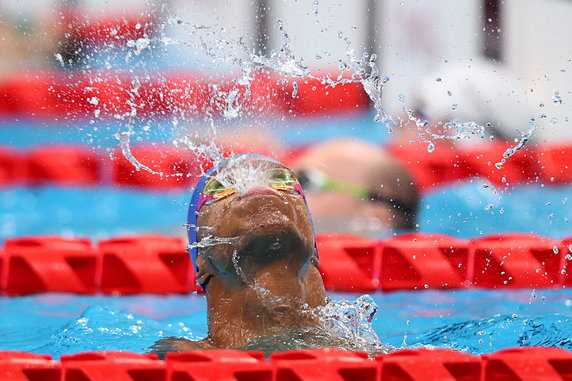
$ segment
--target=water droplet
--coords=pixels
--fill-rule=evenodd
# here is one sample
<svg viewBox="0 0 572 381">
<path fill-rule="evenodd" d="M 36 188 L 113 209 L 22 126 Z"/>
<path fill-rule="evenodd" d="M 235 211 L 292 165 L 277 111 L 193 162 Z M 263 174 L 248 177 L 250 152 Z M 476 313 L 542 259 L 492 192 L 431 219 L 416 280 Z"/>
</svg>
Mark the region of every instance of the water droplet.
<svg viewBox="0 0 572 381">
<path fill-rule="evenodd" d="M 298 84 L 295 80 L 294 82 L 292 82 L 293 91 L 292 92 L 292 98 L 296 98 L 298 91 Z"/>
<path fill-rule="evenodd" d="M 436 79 L 437 82 L 441 82 L 442 80 L 442 78 L 438 77 Z"/>
<path fill-rule="evenodd" d="M 432 153 L 435 149 L 435 147 L 433 143 L 429 143 L 427 147 L 427 151 L 430 153 Z"/>
<path fill-rule="evenodd" d="M 558 91 L 555 91 L 553 96 L 552 97 L 553 102 L 556 104 L 562 104 L 563 102 L 561 97 Z"/>
<path fill-rule="evenodd" d="M 400 102 L 404 102 L 406 100 L 406 96 L 404 94 L 400 94 L 398 95 L 398 99 Z"/>
<path fill-rule="evenodd" d="M 559 252 L 559 248 L 556 246 L 554 246 L 553 249 L 554 254 L 558 254 Z"/>
</svg>

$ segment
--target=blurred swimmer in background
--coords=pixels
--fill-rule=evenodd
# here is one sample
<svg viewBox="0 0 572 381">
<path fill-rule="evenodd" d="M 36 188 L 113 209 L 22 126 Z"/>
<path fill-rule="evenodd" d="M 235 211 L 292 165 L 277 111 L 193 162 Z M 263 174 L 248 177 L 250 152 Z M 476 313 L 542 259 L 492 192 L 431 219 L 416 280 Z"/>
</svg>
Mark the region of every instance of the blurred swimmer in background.
<svg viewBox="0 0 572 381">
<path fill-rule="evenodd" d="M 450 63 L 442 65 L 421 80 L 410 105 L 415 118 L 428 123 L 423 128 L 439 135 L 450 136 L 449 144 L 487 144 L 490 140 L 509 141 L 522 138 L 522 134 L 530 129 L 532 121 L 539 126 L 535 134 L 530 137 L 529 141 L 540 140 L 535 135 L 544 133 L 545 120 L 540 115 L 544 110 L 537 108 L 540 103 L 532 89 L 534 86 L 517 77 L 503 66 L 483 59 L 474 58 L 469 62 Z M 416 140 L 421 130 L 409 121 L 402 128 L 396 129 L 398 139 L 403 141 Z"/>
<path fill-rule="evenodd" d="M 419 201 L 419 194 L 411 174 L 386 150 L 370 143 L 354 139 L 337 139 L 310 147 L 294 160 L 292 165 L 305 191 L 317 233 L 346 233 L 373 238 L 382 238 L 395 232 L 410 231 L 416 229 L 416 217 Z"/>
</svg>

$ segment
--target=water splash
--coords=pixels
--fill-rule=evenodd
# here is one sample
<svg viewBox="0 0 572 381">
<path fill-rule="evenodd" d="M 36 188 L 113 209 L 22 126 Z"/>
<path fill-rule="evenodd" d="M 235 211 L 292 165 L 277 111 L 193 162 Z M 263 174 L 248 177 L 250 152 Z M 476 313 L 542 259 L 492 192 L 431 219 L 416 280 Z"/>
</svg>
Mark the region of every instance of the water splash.
<svg viewBox="0 0 572 381">
<path fill-rule="evenodd" d="M 517 152 L 523 148 L 530 139 L 534 131 L 536 130 L 537 126 L 534 121 L 530 121 L 528 130 L 523 132 L 521 131 L 517 131 L 521 134 L 521 138 L 517 141 L 516 145 L 507 149 L 503 154 L 503 160 L 495 165 L 499 170 L 507 159 L 514 155 Z"/>
<path fill-rule="evenodd" d="M 220 182 L 224 187 L 234 188 L 240 196 L 247 194 L 250 190 L 268 186 L 268 174 L 263 168 L 261 162 L 254 162 L 247 156 L 230 156 L 224 169 L 215 174 L 214 178 Z"/>
<path fill-rule="evenodd" d="M 205 84 L 205 89 L 192 90 L 190 84 L 176 90 L 191 100 L 195 90 L 210 97 L 204 109 L 198 110 L 199 106 L 191 101 L 183 107 L 171 108 L 169 112 L 177 115 L 184 124 L 174 128 L 184 132 L 188 124 L 198 120 L 208 123 L 213 131 L 217 129 L 217 116 L 222 116 L 223 122 L 256 116 L 265 105 L 251 109 L 245 107 L 247 98 L 251 96 L 251 84 L 258 74 L 276 73 L 284 78 L 278 81 L 292 84 L 291 96 L 296 98 L 298 91 L 297 78 L 307 78 L 317 80 L 323 85 L 334 87 L 341 84 L 360 83 L 371 100 L 376 113 L 374 120 L 384 124 L 391 133 L 395 127 L 402 127 L 404 122 L 413 121 L 417 128 L 420 140 L 434 146 L 436 140 L 464 140 L 476 137 L 484 138 L 491 126 L 482 126 L 470 121 L 453 120 L 429 127 L 428 122 L 416 116 L 413 111 L 403 107 L 407 120 L 387 114 L 384 109 L 382 99 L 384 85 L 390 80 L 389 76 L 383 75 L 377 62 L 377 55 L 365 52 L 359 55 L 350 40 L 340 31 L 337 36 L 346 43 L 345 57 L 340 58 L 339 74 L 335 79 L 330 75 L 316 76 L 293 51 L 286 23 L 281 20 L 276 20 L 280 46 L 266 55 L 256 54 L 247 42 L 247 36 L 229 40 L 225 26 L 193 24 L 178 17 L 167 17 L 165 22 L 159 26 L 157 35 L 126 41 L 128 52 L 125 58 L 128 62 L 130 57 L 148 54 L 170 47 L 179 46 L 204 55 L 214 64 L 222 64 L 238 70 L 239 75 L 221 87 L 214 83 Z M 142 83 L 150 78 L 146 63 L 137 62 L 136 66 L 143 70 L 141 74 L 127 69 L 132 80 L 121 84 L 125 93 L 130 97 L 127 101 L 128 111 L 113 114 L 114 118 L 124 122 L 127 130 L 120 134 L 132 133 L 134 121 L 142 116 L 137 113 L 145 105 L 140 92 Z M 130 139 L 123 139 L 122 150 L 137 170 L 145 170 L 157 175 L 166 175 L 152 170 L 142 163 L 126 149 Z M 505 152 L 505 160 L 524 146 L 530 139 L 535 128 L 531 126 L 519 139 L 513 147 Z M 157 81 L 160 99 L 170 91 L 164 79 Z M 184 39 L 167 36 L 165 31 L 169 27 L 186 35 Z M 116 49 L 116 44 L 96 48 L 98 54 L 103 55 Z M 97 112 L 96 119 L 111 111 L 101 107 Z M 561 103 L 561 96 L 556 92 L 552 100 L 556 103 Z M 319 8 L 316 0 L 312 5 L 315 14 Z M 87 55 L 86 66 L 93 64 Z M 104 59 L 108 66 L 110 59 Z M 152 114 L 152 118 L 162 116 Z M 262 97 L 271 97 L 270 93 Z"/>
<path fill-rule="evenodd" d="M 236 245 L 237 241 L 238 241 L 238 237 L 220 237 L 209 235 L 205 235 L 201 240 L 194 243 L 188 245 L 187 248 L 188 251 L 195 248 L 201 249 L 208 248 L 220 245 Z M 201 229 L 209 230 L 209 227 L 201 227 Z M 197 227 L 194 228 L 198 229 Z"/>
<path fill-rule="evenodd" d="M 378 306 L 369 295 L 363 295 L 352 302 L 344 300 L 340 301 L 330 301 L 323 307 L 318 307 L 318 316 L 323 327 L 332 335 L 347 340 L 351 345 L 361 347 L 361 350 L 371 351 L 375 350 L 388 349 L 381 344 L 378 336 L 372 327 L 373 316 L 378 312 Z"/>
<path fill-rule="evenodd" d="M 370 296 L 364 295 L 353 301 L 335 301 L 329 300 L 325 306 L 309 310 L 308 313 L 317 316 L 319 320 L 319 325 L 298 330 L 284 330 L 271 336 L 260 337 L 251 341 L 242 349 L 249 350 L 259 350 L 267 353 L 295 349 L 303 349 L 328 347 L 351 351 L 365 351 L 373 355 L 390 351 L 394 347 L 382 344 L 372 327 L 372 319 L 378 307 Z"/>
</svg>

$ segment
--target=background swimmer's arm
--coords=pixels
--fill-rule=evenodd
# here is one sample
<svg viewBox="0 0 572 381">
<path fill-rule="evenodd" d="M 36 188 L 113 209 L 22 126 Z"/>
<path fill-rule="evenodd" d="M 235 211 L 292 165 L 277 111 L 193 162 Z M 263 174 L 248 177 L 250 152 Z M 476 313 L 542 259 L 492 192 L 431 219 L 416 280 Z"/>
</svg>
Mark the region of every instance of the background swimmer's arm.
<svg viewBox="0 0 572 381">
<path fill-rule="evenodd" d="M 181 352 L 195 350 L 215 349 L 215 347 L 206 339 L 199 341 L 194 341 L 182 338 L 170 337 L 157 341 L 155 344 L 149 348 L 148 353 L 158 354 L 161 359 L 164 358 L 166 353 L 175 352 Z"/>
</svg>

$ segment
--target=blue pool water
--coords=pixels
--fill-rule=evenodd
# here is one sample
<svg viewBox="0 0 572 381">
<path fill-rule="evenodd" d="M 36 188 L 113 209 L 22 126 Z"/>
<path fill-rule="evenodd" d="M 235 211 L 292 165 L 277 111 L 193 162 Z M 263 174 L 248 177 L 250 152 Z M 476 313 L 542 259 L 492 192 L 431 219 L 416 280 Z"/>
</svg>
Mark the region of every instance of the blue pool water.
<svg viewBox="0 0 572 381">
<path fill-rule="evenodd" d="M 398 347 L 413 348 L 427 345 L 455 349 L 475 354 L 492 352 L 507 347 L 539 345 L 572 349 L 572 292 L 568 290 L 530 290 L 508 291 L 473 290 L 445 291 L 426 290 L 415 292 L 376 293 L 372 295 L 380 309 L 373 321 L 373 326 L 383 343 Z M 198 339 L 206 336 L 206 305 L 204 297 L 199 295 L 182 295 L 160 296 L 146 295 L 115 297 L 60 294 L 48 294 L 13 298 L 0 298 L 0 349 L 23 350 L 50 354 L 57 357 L 62 354 L 90 350 L 126 350 L 142 352 L 162 337 L 177 336 Z M 334 299 L 354 300 L 357 295 L 333 294 Z"/>
<path fill-rule="evenodd" d="M 185 236 L 184 224 L 190 195 L 184 192 L 158 193 L 126 188 L 95 187 L 88 188 L 41 187 L 37 188 L 5 188 L 0 199 L 0 241 L 12 236 L 36 234 L 56 234 L 85 237 L 96 239 L 124 234 L 151 233 Z M 418 220 L 420 231 L 442 233 L 464 238 L 468 238 L 491 233 L 513 231 L 534 233 L 559 238 L 572 235 L 572 200 L 568 200 L 572 192 L 572 185 L 555 187 L 543 187 L 539 185 L 520 186 L 512 190 L 497 194 L 483 187 L 484 180 L 474 180 L 437 189 L 425 195 L 422 200 Z M 47 224 L 45 216 L 50 216 Z"/>
<path fill-rule="evenodd" d="M 428 345 L 452 348 L 473 353 L 486 353 L 513 346 L 552 345 L 570 349 L 572 302 L 572 294 L 568 289 L 503 291 L 469 290 L 441 291 L 429 289 L 415 292 L 376 293 L 372 295 L 380 309 L 373 321 L 373 327 L 383 343 L 401 347 Z M 142 352 L 161 337 L 180 336 L 196 339 L 206 336 L 206 304 L 203 296 L 193 295 L 154 296 L 150 295 L 114 297 L 108 296 L 83 296 L 64 294 L 48 294 L 12 298 L 0 297 L 0 350 L 26 350 L 58 356 L 62 354 L 88 350 L 118 349 Z M 34 234 L 56 234 L 97 239 L 131 233 L 154 233 L 185 236 L 184 224 L 189 194 L 181 191 L 162 193 L 126 188 L 107 187 L 83 188 L 49 186 L 34 188 L 9 187 L 1 190 L 0 205 L 0 242 L 10 237 Z M 498 232 L 515 231 L 528 232 L 555 237 L 571 236 L 572 206 L 568 198 L 572 193 L 572 186 L 545 186 L 534 184 L 496 192 L 482 180 L 474 180 L 435 189 L 423 196 L 418 220 L 420 231 L 444 233 L 463 238 Z M 22 147 L 55 142 L 88 143 L 101 148 L 114 146 L 118 143 L 109 137 L 109 129 L 102 132 L 73 129 L 50 126 L 21 127 L 15 124 L 0 127 L 0 140 L 4 143 Z M 320 125 L 284 129 L 282 139 L 293 144 L 310 142 L 324 136 L 357 135 L 372 141 L 383 142 L 387 137 L 382 127 L 362 126 L 357 119 L 340 123 L 333 121 Z M 332 298 L 352 300 L 359 295 L 331 294 Z M 145 137 L 149 141 L 165 139 L 158 135 Z"/>
<path fill-rule="evenodd" d="M 100 148 L 117 147 L 119 143 L 113 136 L 117 132 L 126 128 L 123 124 L 112 121 L 97 120 L 97 124 L 91 124 L 87 121 L 40 122 L 29 120 L 0 120 L 0 143 L 18 147 L 28 147 L 41 144 L 78 143 Z M 377 143 L 386 142 L 392 138 L 384 125 L 374 122 L 374 116 L 370 111 L 354 113 L 323 118 L 298 118 L 282 120 L 278 119 L 261 120 L 251 123 L 263 130 L 268 129 L 284 144 L 292 145 L 305 144 L 321 140 L 347 136 L 358 138 Z M 137 121 L 132 124 L 134 130 L 143 142 L 163 142 L 169 144 L 178 133 L 186 131 L 185 127 L 173 128 L 171 120 L 154 119 L 147 122 Z M 248 121 L 239 123 L 220 121 L 220 130 L 239 128 L 245 124 L 249 125 Z M 188 131 L 193 133 L 193 128 L 189 127 Z"/>
</svg>

